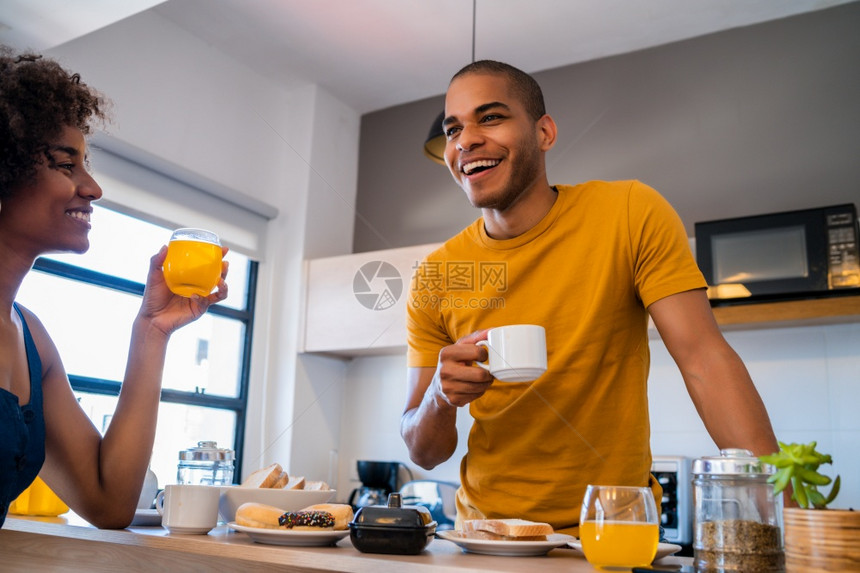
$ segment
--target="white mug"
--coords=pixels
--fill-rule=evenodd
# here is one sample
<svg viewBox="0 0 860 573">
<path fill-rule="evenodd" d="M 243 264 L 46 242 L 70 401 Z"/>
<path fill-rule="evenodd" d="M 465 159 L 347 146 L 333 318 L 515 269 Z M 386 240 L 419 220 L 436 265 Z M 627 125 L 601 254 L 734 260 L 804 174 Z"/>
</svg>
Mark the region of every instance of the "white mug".
<svg viewBox="0 0 860 573">
<path fill-rule="evenodd" d="M 162 525 L 172 533 L 183 534 L 206 534 L 217 525 L 219 500 L 221 487 L 217 486 L 182 484 L 169 484 L 156 496 L 155 503 L 156 509 L 162 517 Z"/>
<path fill-rule="evenodd" d="M 508 382 L 521 382 L 532 381 L 540 377 L 547 370 L 547 360 L 545 330 L 541 325 L 510 325 L 489 329 L 487 341 L 478 341 L 477 345 L 486 346 L 488 350 L 488 359 L 487 364 L 476 362 L 476 365 L 487 370 L 498 380 Z"/>
</svg>

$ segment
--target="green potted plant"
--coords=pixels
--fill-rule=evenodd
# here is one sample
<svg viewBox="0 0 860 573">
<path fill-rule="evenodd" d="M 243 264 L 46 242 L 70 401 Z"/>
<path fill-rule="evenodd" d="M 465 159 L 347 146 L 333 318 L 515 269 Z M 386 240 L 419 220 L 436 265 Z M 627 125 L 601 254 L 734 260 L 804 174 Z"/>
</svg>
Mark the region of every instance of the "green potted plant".
<svg viewBox="0 0 860 573">
<path fill-rule="evenodd" d="M 851 509 L 828 509 L 838 494 L 841 482 L 839 475 L 833 480 L 828 476 L 819 472 L 820 466 L 833 463 L 831 456 L 816 451 L 817 443 L 813 441 L 807 444 L 787 443 L 779 442 L 780 451 L 760 457 L 761 461 L 774 466 L 776 470 L 769 480 L 774 486 L 774 494 L 779 495 L 790 485 L 792 489 L 791 500 L 795 501 L 798 507 L 786 506 L 783 511 L 785 534 L 786 569 L 788 573 L 797 571 L 806 573 L 860 570 L 860 547 L 857 542 L 860 537 L 860 513 Z M 830 485 L 829 491 L 825 492 L 818 489 Z"/>
</svg>

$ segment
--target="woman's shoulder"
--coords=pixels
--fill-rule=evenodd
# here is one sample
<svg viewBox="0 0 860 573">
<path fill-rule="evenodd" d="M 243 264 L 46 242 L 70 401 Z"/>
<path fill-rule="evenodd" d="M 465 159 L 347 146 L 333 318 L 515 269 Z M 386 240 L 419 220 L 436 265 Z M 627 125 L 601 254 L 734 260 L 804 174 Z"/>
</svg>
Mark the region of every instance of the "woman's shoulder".
<svg viewBox="0 0 860 573">
<path fill-rule="evenodd" d="M 43 365 L 43 371 L 55 360 L 59 359 L 58 352 L 50 335 L 42 322 L 35 313 L 26 307 L 16 302 L 15 307 L 19 310 L 37 350 Z"/>
<path fill-rule="evenodd" d="M 31 333 L 38 331 L 46 332 L 43 324 L 36 314 L 28 308 L 15 301 L 14 305 L 26 323 L 27 326 Z"/>
</svg>

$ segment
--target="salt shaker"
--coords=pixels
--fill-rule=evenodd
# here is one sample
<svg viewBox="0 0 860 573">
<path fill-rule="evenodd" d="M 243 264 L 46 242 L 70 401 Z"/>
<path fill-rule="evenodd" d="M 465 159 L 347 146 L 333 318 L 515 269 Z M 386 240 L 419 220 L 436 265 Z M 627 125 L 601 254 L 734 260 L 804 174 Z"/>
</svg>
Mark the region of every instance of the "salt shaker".
<svg viewBox="0 0 860 573">
<path fill-rule="evenodd" d="M 693 546 L 697 571 L 741 571 L 745 573 L 784 572 L 781 496 L 774 496 L 773 487 L 767 480 L 774 472 L 774 468 L 762 462 L 749 451 L 741 449 L 722 449 L 719 456 L 699 458 L 693 461 L 694 537 Z"/>
<path fill-rule="evenodd" d="M 235 451 L 228 449 L 218 448 L 216 441 L 200 441 L 197 446 L 179 452 L 179 462 L 177 472 L 177 483 L 182 484 L 215 485 L 231 485 L 233 480 Z"/>
</svg>

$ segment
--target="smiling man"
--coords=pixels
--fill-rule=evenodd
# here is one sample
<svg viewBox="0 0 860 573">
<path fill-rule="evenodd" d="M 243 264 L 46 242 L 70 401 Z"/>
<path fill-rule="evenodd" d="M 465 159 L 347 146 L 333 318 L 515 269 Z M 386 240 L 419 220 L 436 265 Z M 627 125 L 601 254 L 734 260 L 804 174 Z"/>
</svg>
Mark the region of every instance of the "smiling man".
<svg viewBox="0 0 860 573">
<path fill-rule="evenodd" d="M 693 259 L 681 221 L 668 203 L 653 189 L 638 181 L 592 181 L 573 186 L 548 184 L 544 155 L 556 142 L 557 126 L 546 112 L 540 87 L 531 76 L 506 64 L 486 60 L 472 63 L 453 76 L 446 97 L 444 127 L 447 137 L 445 157 L 450 173 L 482 216 L 424 260 L 414 275 L 408 306 L 408 395 L 400 429 L 413 461 L 427 470 L 452 457 L 457 445 L 456 411 L 468 406 L 474 421 L 460 471 L 461 485 L 457 495 L 458 529 L 467 519 L 520 518 L 550 523 L 555 530 L 576 535 L 581 501 L 587 484 L 651 486 L 659 505 L 661 490 L 652 478 L 647 391 L 649 360 L 647 328 L 649 313 L 680 370 L 690 395 L 717 447 L 745 447 L 760 455 L 776 451 L 776 443 L 765 408 L 742 362 L 720 334 L 704 291 L 706 284 Z M 535 382 L 499 382 L 473 362 L 487 360 L 487 349 L 475 343 L 485 339 L 488 328 L 520 323 L 542 325 L 546 328 L 548 368 Z"/>
</svg>

